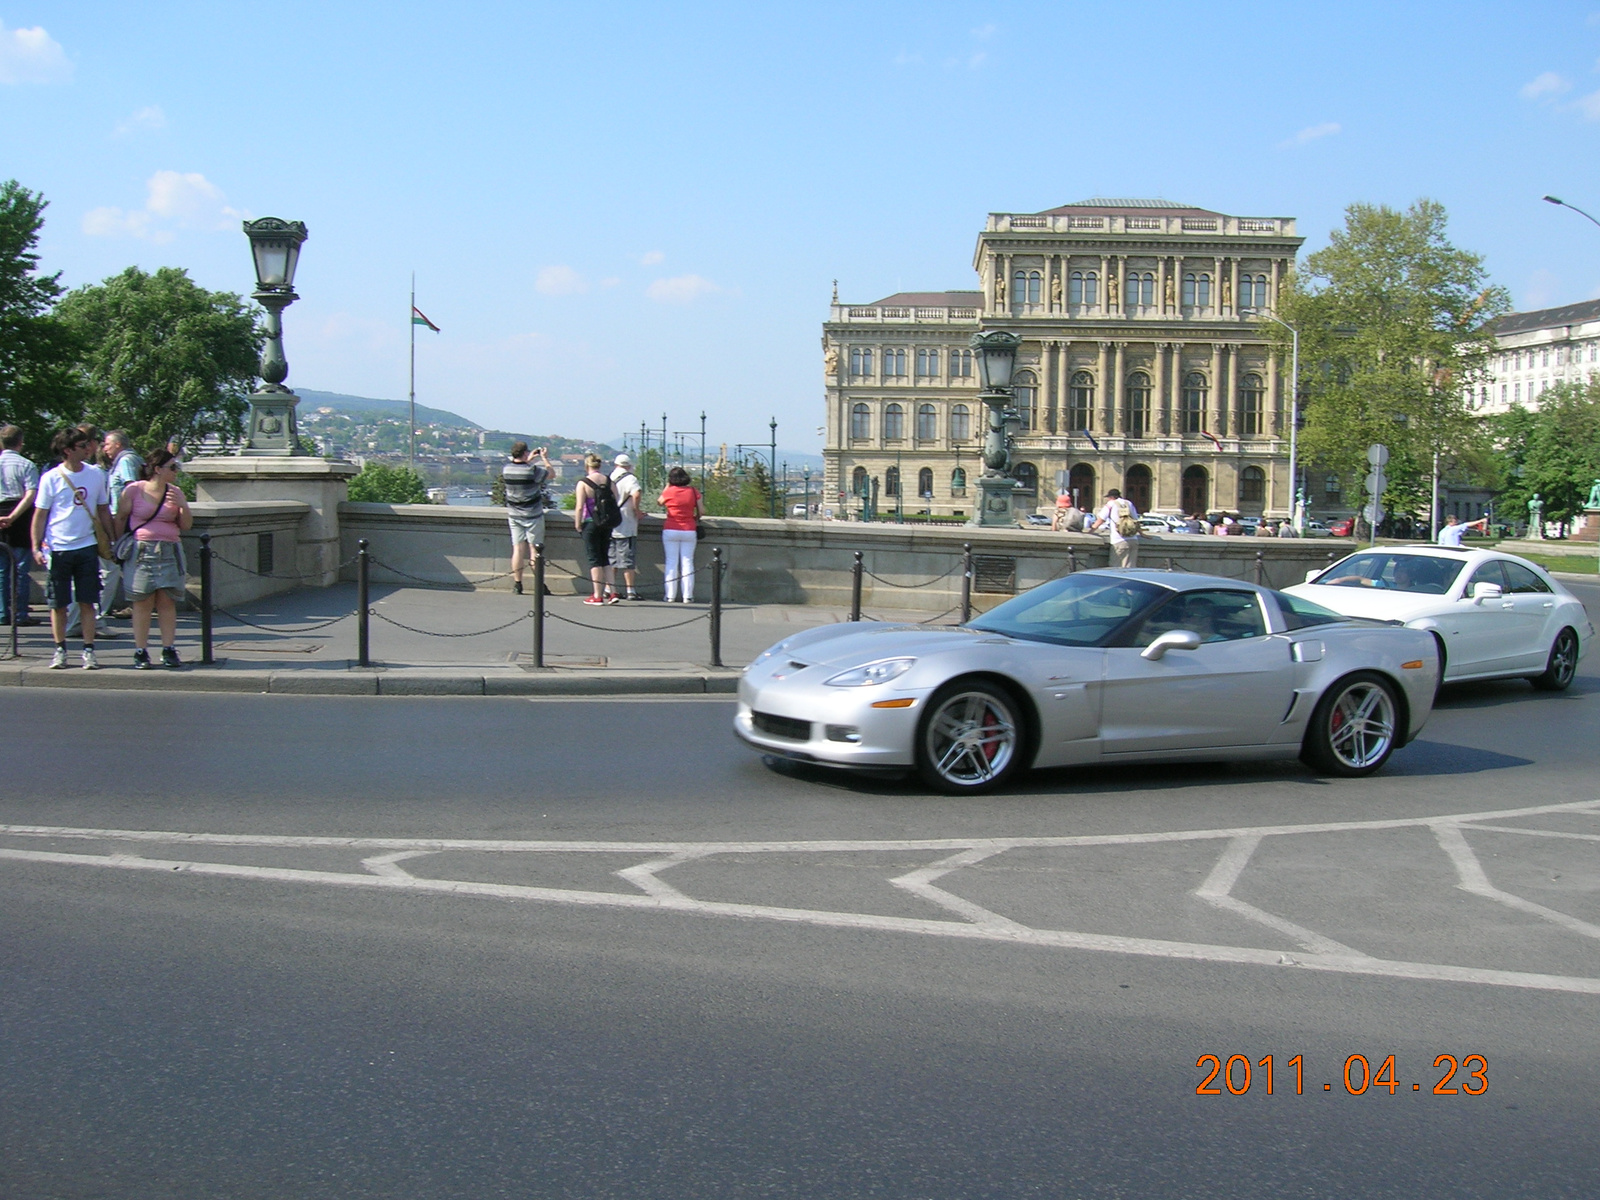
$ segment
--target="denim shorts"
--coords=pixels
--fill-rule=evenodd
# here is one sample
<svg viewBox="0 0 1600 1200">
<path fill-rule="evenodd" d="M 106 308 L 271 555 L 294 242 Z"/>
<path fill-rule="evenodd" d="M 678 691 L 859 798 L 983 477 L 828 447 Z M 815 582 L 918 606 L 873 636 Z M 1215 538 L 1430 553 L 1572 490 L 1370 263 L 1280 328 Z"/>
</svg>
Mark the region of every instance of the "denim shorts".
<svg viewBox="0 0 1600 1200">
<path fill-rule="evenodd" d="M 184 598 L 186 585 L 184 557 L 180 543 L 150 540 L 138 542 L 135 554 L 124 567 L 124 585 L 130 598 L 137 599 L 162 590 L 167 591 L 176 602 Z"/>
<path fill-rule="evenodd" d="M 508 520 L 513 546 L 523 542 L 531 546 L 543 544 L 545 539 L 544 514 L 534 517 L 526 517 L 508 512 Z"/>
<path fill-rule="evenodd" d="M 77 549 L 54 551 L 49 555 L 46 595 L 47 607 L 54 609 L 66 609 L 73 600 L 81 604 L 97 604 L 100 594 L 99 556 L 95 544 Z"/>
</svg>

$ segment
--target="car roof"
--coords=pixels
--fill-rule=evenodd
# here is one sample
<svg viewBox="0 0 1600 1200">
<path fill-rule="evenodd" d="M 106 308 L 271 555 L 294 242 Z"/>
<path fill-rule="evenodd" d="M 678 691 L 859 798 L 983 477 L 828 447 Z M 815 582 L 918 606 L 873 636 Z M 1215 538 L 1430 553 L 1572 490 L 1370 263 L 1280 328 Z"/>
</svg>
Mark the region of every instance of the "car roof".
<svg viewBox="0 0 1600 1200">
<path fill-rule="evenodd" d="M 1081 571 L 1076 574 L 1111 575 L 1133 579 L 1161 586 L 1174 591 L 1184 591 L 1223 587 L 1256 591 L 1268 590 L 1247 581 L 1214 575 L 1148 568 L 1096 568 L 1089 571 Z"/>
</svg>

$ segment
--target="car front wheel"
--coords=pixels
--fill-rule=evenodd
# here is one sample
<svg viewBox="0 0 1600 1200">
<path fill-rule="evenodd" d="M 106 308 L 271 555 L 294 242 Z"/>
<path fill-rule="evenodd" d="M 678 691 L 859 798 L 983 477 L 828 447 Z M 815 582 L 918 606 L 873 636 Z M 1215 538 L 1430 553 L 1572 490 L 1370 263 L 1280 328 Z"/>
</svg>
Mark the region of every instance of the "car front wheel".
<svg viewBox="0 0 1600 1200">
<path fill-rule="evenodd" d="M 1025 733 L 1017 702 L 999 686 L 982 680 L 955 680 L 932 696 L 918 728 L 916 755 L 918 773 L 931 788 L 950 794 L 978 793 L 996 787 L 1014 774 L 1021 764 Z"/>
<path fill-rule="evenodd" d="M 1301 759 L 1316 770 L 1348 777 L 1366 776 L 1380 769 L 1396 745 L 1399 706 L 1393 685 L 1381 676 L 1370 672 L 1361 672 L 1343 678 L 1325 693 L 1314 712 L 1303 746 Z"/>
<path fill-rule="evenodd" d="M 1549 654 L 1545 671 L 1530 680 L 1534 687 L 1543 690 L 1557 691 L 1564 690 L 1570 685 L 1574 677 L 1578 660 L 1579 646 L 1577 636 L 1571 628 L 1563 628 L 1555 640 Z"/>
</svg>

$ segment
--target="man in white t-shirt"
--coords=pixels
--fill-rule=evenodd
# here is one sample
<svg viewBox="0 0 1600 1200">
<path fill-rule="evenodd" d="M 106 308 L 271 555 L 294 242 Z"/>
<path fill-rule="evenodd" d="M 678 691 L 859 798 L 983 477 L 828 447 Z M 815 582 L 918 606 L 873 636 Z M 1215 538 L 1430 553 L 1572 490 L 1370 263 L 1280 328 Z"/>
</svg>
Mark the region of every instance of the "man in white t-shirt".
<svg viewBox="0 0 1600 1200">
<path fill-rule="evenodd" d="M 611 477 L 621 513 L 621 523 L 613 530 L 609 551 L 609 561 L 615 573 L 620 573 L 626 589 L 626 600 L 635 601 L 643 599 L 636 589 L 637 541 L 639 522 L 639 503 L 642 489 L 634 473 L 630 456 L 624 453 L 616 456 Z"/>
<path fill-rule="evenodd" d="M 1138 544 L 1138 511 L 1132 503 L 1122 497 L 1119 489 L 1113 488 L 1106 493 L 1106 502 L 1095 515 L 1096 528 L 1108 530 L 1110 538 L 1110 566 L 1117 568 L 1131 568 L 1137 566 Z"/>
<path fill-rule="evenodd" d="M 1441 546 L 1460 549 L 1467 530 L 1474 528 L 1486 528 L 1487 517 L 1463 524 L 1456 515 L 1451 515 L 1446 518 L 1446 523 L 1439 532 L 1436 543 Z"/>
<path fill-rule="evenodd" d="M 97 669 L 94 648 L 96 628 L 95 609 L 100 593 L 97 525 L 109 544 L 112 525 L 108 478 L 103 469 L 85 462 L 91 435 L 79 429 L 65 429 L 56 435 L 52 447 L 62 463 L 43 474 L 40 481 L 31 530 L 35 561 L 48 569 L 47 599 L 56 646 L 50 669 L 66 668 L 67 607 L 75 600 L 80 606 L 84 649 L 81 663 L 85 670 Z"/>
</svg>

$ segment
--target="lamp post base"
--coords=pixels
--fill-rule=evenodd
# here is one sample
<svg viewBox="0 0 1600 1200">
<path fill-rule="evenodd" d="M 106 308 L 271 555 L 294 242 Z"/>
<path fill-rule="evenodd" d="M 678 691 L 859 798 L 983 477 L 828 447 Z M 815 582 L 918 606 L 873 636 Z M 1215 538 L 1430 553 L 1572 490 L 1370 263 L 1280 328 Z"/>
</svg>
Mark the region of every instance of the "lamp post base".
<svg viewBox="0 0 1600 1200">
<path fill-rule="evenodd" d="M 297 429 L 296 412 L 300 397 L 286 389 L 279 391 L 258 391 L 251 395 L 246 441 L 240 451 L 241 455 L 257 457 L 308 457 L 301 445 Z"/>
<path fill-rule="evenodd" d="M 1011 527 L 1015 525 L 1014 496 L 1016 481 L 1010 477 L 985 475 L 978 479 L 979 502 L 970 524 L 982 527 Z"/>
</svg>

